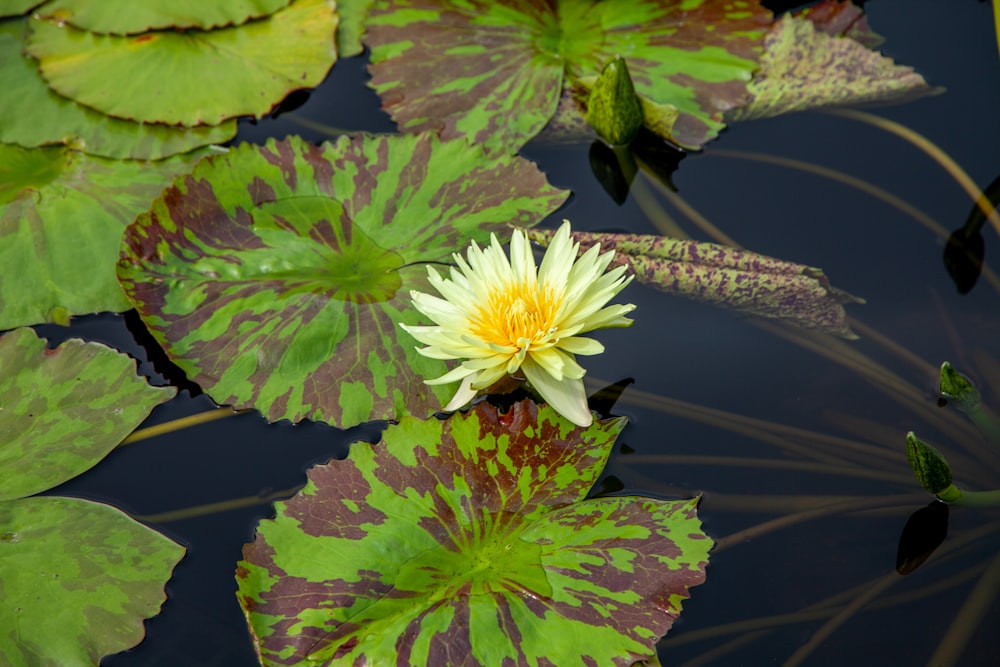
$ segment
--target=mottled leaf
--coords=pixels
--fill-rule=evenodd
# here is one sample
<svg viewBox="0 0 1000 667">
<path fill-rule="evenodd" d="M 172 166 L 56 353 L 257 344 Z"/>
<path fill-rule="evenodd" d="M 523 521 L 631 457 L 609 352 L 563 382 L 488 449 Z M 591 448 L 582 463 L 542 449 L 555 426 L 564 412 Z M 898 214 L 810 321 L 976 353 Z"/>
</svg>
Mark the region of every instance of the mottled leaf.
<svg viewBox="0 0 1000 667">
<path fill-rule="evenodd" d="M 429 387 L 422 381 L 445 373 L 444 362 L 417 355 L 413 341 L 397 324 L 419 324 L 420 314 L 410 305 L 410 289 L 427 290 L 425 262 L 448 262 L 473 239 L 484 242 L 492 231 L 509 233 L 506 222 L 515 219 L 530 227 L 563 203 L 568 193 L 552 188 L 533 164 L 521 158 L 487 159 L 481 150 L 462 141 L 443 143 L 431 134 L 401 136 L 357 136 L 315 146 L 294 137 L 262 147 L 245 145 L 198 165 L 193 174 L 177 180 L 126 232 L 119 268 L 119 279 L 149 328 L 174 361 L 218 402 L 259 409 L 269 419 L 314 419 L 345 427 L 370 420 L 434 413 L 454 393 L 455 387 Z"/>
<path fill-rule="evenodd" d="M 835 36 L 846 36 L 870 48 L 877 48 L 885 41 L 883 37 L 872 31 L 862 8 L 849 0 L 823 0 L 817 4 L 795 11 L 794 16 L 805 18 L 812 22 L 817 29 L 827 34 Z"/>
<path fill-rule="evenodd" d="M 216 30 L 158 31 L 130 37 L 89 33 L 53 20 L 32 19 L 27 51 L 38 60 L 44 78 L 55 92 L 109 115 L 138 121 L 188 125 L 216 124 L 240 115 L 262 116 L 292 90 L 318 86 L 336 59 L 334 40 L 337 19 L 332 0 L 296 0 L 290 6 L 266 18 L 244 25 Z"/>
<path fill-rule="evenodd" d="M 64 144 L 89 154 L 115 158 L 157 159 L 188 151 L 203 145 L 222 143 L 232 138 L 236 132 L 236 121 L 228 121 L 221 125 L 190 128 L 157 124 L 144 124 L 111 117 L 87 108 L 51 91 L 39 73 L 36 61 L 22 52 L 27 31 L 27 19 L 0 23 L 0 141 L 30 147 L 52 144 Z"/>
<path fill-rule="evenodd" d="M 122 231 L 176 175 L 189 169 L 208 149 L 156 162 L 117 161 L 93 157 L 61 147 L 27 149 L 0 143 L 0 325 L 0 330 L 46 322 L 68 323 L 69 316 L 97 312 L 126 310 L 131 307 L 115 278 L 115 267 Z"/>
<path fill-rule="evenodd" d="M 847 37 L 834 36 L 816 29 L 810 20 L 786 15 L 776 22 L 766 39 L 760 70 L 749 86 L 753 97 L 750 103 L 726 114 L 726 119 L 733 122 L 768 117 L 791 112 L 830 106 L 896 102 L 913 99 L 941 91 L 928 85 L 924 79 L 910 67 L 896 65 L 892 60 Z"/>
<path fill-rule="evenodd" d="M 348 458 L 312 468 L 307 486 L 288 502 L 276 504 L 276 519 L 262 521 L 237 570 L 239 596 L 264 665 L 630 665 L 655 653 L 654 645 L 676 619 L 690 587 L 702 583 L 711 541 L 701 532 L 694 500 L 665 501 L 633 497 L 587 498 L 624 426 L 624 419 L 597 422 L 583 430 L 548 408 L 525 400 L 503 415 L 485 401 L 444 421 L 407 418 L 386 430 L 382 444 L 354 443 Z"/>
<path fill-rule="evenodd" d="M 184 548 L 111 507 L 77 498 L 38 497 L 0 502 L 0 663 L 7 665 L 96 665 L 103 656 L 135 646 L 144 636 L 143 619 L 157 614 L 165 598 L 163 587 L 177 562 L 183 557 Z"/>
<path fill-rule="evenodd" d="M 52 0 L 39 11 L 42 16 L 65 22 L 84 30 L 98 33 L 135 34 L 154 29 L 174 28 L 183 29 L 208 29 L 241 24 L 251 19 L 267 16 L 287 6 L 290 0 L 169 0 L 101 0 L 97 3 L 90 0 Z"/>
<path fill-rule="evenodd" d="M 43 3 L 46 0 L 0 0 L 0 17 L 18 16 L 24 14 L 35 7 Z"/>
<path fill-rule="evenodd" d="M 749 100 L 746 85 L 754 68 L 771 14 L 756 2 L 719 3 L 706 0 L 639 0 L 627 3 L 585 1 L 535 2 L 528 0 L 409 0 L 376 3 L 366 25 L 365 41 L 371 48 L 372 85 L 382 98 L 383 106 L 404 130 L 440 129 L 443 137 L 464 136 L 497 152 L 514 152 L 553 119 L 558 108 L 565 114 L 583 117 L 582 101 L 605 63 L 619 55 L 626 59 L 638 93 L 662 113 L 651 122 L 660 135 L 682 145 L 697 146 L 712 138 L 722 126 L 722 113 Z M 583 89 L 574 95 L 564 95 L 564 89 Z M 570 121 L 556 118 L 562 126 Z"/>
<path fill-rule="evenodd" d="M 78 475 L 96 464 L 147 417 L 153 407 L 170 399 L 177 391 L 171 387 L 152 387 L 137 374 L 134 360 L 101 344 L 72 338 L 53 350 L 46 350 L 45 342 L 27 327 L 0 336 L 0 500 L 23 497 L 49 489 Z"/>
<path fill-rule="evenodd" d="M 638 281 L 668 293 L 727 307 L 752 315 L 780 319 L 804 328 L 814 328 L 849 339 L 857 338 L 848 325 L 843 303 L 864 303 L 864 300 L 833 287 L 821 269 L 716 244 L 674 239 L 652 235 L 608 234 L 573 232 L 572 236 L 581 243 L 580 253 L 597 244 L 605 251 L 616 251 L 612 265 L 625 265 Z M 555 230 L 533 229 L 527 231 L 529 239 L 547 246 Z"/>
</svg>

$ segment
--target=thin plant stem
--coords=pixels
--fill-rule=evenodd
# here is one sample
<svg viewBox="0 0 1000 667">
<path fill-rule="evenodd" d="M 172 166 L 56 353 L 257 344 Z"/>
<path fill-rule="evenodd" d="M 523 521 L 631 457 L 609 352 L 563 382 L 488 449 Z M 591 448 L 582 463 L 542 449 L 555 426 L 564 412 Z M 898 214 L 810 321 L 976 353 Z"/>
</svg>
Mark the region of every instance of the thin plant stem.
<svg viewBox="0 0 1000 667">
<path fill-rule="evenodd" d="M 904 125 L 868 112 L 852 109 L 825 109 L 825 113 L 851 119 L 871 125 L 896 135 L 923 151 L 942 167 L 966 192 L 990 222 L 997 234 L 1000 234 L 1000 215 L 991 204 L 988 198 L 962 168 L 943 150 L 924 136 Z"/>
<path fill-rule="evenodd" d="M 806 643 L 802 645 L 783 663 L 782 667 L 798 667 L 841 626 L 891 586 L 900 580 L 899 574 L 893 572 L 878 579 L 869 586 L 819 628 L 809 639 Z"/>
<path fill-rule="evenodd" d="M 725 466 L 747 468 L 766 468 L 774 470 L 793 470 L 801 472 L 811 472 L 868 479 L 874 479 L 905 484 L 912 482 L 912 475 L 869 469 L 858 466 L 839 466 L 815 462 L 743 457 L 692 455 L 630 455 L 628 461 L 632 464 L 689 465 Z"/>
<path fill-rule="evenodd" d="M 153 426 L 136 430 L 122 441 L 119 446 L 129 445 L 147 439 L 181 430 L 187 428 L 240 414 L 247 411 L 236 412 L 230 408 L 220 407 L 185 417 L 176 419 Z"/>
<path fill-rule="evenodd" d="M 305 485 L 299 485 L 264 495 L 253 495 L 164 512 L 138 516 L 134 517 L 146 523 L 161 524 L 211 515 L 254 506 L 268 504 L 276 500 L 287 498 L 299 491 Z"/>
<path fill-rule="evenodd" d="M 981 624 L 984 617 L 1000 593 L 1000 553 L 991 562 L 989 566 L 973 587 L 971 592 L 956 615 L 934 653 L 927 663 L 928 667 L 950 667 L 957 664 L 969 641 Z"/>
<path fill-rule="evenodd" d="M 650 221 L 661 235 L 673 238 L 684 239 L 691 238 L 680 226 L 674 218 L 668 214 L 666 210 L 656 202 L 653 193 L 647 185 L 644 178 L 638 178 L 633 181 L 630 189 L 633 199 L 643 213 Z"/>
<path fill-rule="evenodd" d="M 665 199 L 680 212 L 686 216 L 717 243 L 734 247 L 742 247 L 730 237 L 712 223 L 685 200 L 664 184 L 642 172 L 644 178 L 651 182 Z"/>
<path fill-rule="evenodd" d="M 748 540 L 757 538 L 768 533 L 813 519 L 866 509 L 900 506 L 910 507 L 927 499 L 926 493 L 887 496 L 865 497 L 831 504 L 824 507 L 784 515 L 731 534 L 716 541 L 713 553 L 719 552 Z"/>
<path fill-rule="evenodd" d="M 284 117 L 296 124 L 306 128 L 326 135 L 331 138 L 341 135 L 351 134 L 354 131 L 335 127 L 316 121 L 312 120 L 298 113 L 294 113 L 285 114 Z"/>
</svg>

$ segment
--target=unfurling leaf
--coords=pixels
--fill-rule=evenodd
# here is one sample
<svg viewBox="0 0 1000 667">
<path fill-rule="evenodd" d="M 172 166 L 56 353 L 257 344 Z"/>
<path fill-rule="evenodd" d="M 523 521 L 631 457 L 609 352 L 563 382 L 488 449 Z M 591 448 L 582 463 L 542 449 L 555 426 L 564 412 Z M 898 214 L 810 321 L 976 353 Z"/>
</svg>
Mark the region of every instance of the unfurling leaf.
<svg viewBox="0 0 1000 667">
<path fill-rule="evenodd" d="M 613 263 L 627 266 L 638 281 L 669 293 L 732 308 L 744 313 L 783 320 L 800 327 L 816 329 L 850 339 L 857 338 L 847 323 L 843 303 L 864 303 L 864 300 L 832 287 L 821 269 L 716 244 L 674 239 L 653 235 L 607 234 L 574 232 L 573 237 L 581 243 L 581 252 L 594 245 L 600 245 L 603 251 L 613 250 L 617 253 Z M 529 239 L 546 246 L 554 232 L 546 229 L 528 229 Z"/>
<path fill-rule="evenodd" d="M 981 404 L 981 397 L 979 392 L 969 379 L 954 369 L 948 361 L 942 363 L 940 370 L 940 378 L 939 389 L 941 396 L 954 403 L 964 412 L 978 410 Z"/>
<path fill-rule="evenodd" d="M 907 456 L 909 463 L 922 487 L 927 491 L 936 495 L 947 501 L 955 500 L 961 496 L 961 492 L 953 486 L 951 469 L 943 455 L 933 447 L 923 442 L 911 431 L 906 436 Z"/>
<path fill-rule="evenodd" d="M 624 58 L 618 57 L 605 64 L 590 93 L 586 117 L 588 122 L 603 139 L 612 146 L 626 145 L 632 141 L 643 124 L 643 112 Z"/>
</svg>

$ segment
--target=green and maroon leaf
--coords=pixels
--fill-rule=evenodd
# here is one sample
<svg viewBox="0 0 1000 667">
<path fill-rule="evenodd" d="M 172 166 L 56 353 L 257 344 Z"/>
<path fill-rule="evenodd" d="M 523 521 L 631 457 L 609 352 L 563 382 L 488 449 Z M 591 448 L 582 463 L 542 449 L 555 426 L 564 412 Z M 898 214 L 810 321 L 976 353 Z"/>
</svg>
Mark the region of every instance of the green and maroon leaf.
<svg viewBox="0 0 1000 667">
<path fill-rule="evenodd" d="M 156 615 L 165 599 L 164 585 L 184 553 L 184 548 L 111 507 L 77 498 L 36 497 L 0 502 L 0 650 L 0 664 L 9 665 L 97 665 L 103 656 L 125 650 L 139 643 L 144 635 L 143 619 Z"/>
<path fill-rule="evenodd" d="M 898 102 L 938 93 L 941 89 L 929 86 L 923 78 L 910 67 L 896 65 L 892 60 L 847 37 L 834 36 L 817 29 L 810 20 L 786 15 L 776 22 L 766 40 L 760 71 L 749 87 L 754 97 L 749 104 L 726 114 L 726 119 L 732 122 L 769 117 L 781 114 L 823 107 Z"/>
<path fill-rule="evenodd" d="M 797 17 L 806 18 L 813 23 L 817 29 L 827 34 L 835 36 L 846 36 L 872 49 L 879 47 L 885 41 L 884 37 L 874 32 L 870 27 L 863 9 L 849 0 L 823 0 L 815 5 L 795 11 L 793 15 Z"/>
<path fill-rule="evenodd" d="M 381 444 L 355 443 L 347 459 L 315 467 L 304 490 L 286 503 L 277 503 L 277 518 L 262 522 L 237 571 L 240 599 L 264 665 L 451 664 L 475 665 L 526 664 L 544 655 L 554 664 L 630 665 L 653 654 L 656 641 L 669 629 L 690 586 L 702 583 L 711 541 L 701 532 L 694 501 L 667 501 L 626 497 L 585 500 L 625 423 L 622 419 L 595 422 L 586 429 L 576 427 L 547 407 L 523 401 L 504 414 L 485 402 L 445 420 L 404 419 L 387 429 Z"/>
<path fill-rule="evenodd" d="M 442 138 L 467 137 L 469 141 L 499 153 L 513 153 L 543 128 L 554 113 L 562 88 L 564 64 L 557 48 L 560 41 L 560 26 L 548 4 L 523 0 L 497 3 L 491 0 L 404 0 L 397 2 L 375 2 L 365 26 L 365 42 L 371 47 L 371 86 L 381 95 L 383 107 L 405 131 L 439 130 Z"/>
<path fill-rule="evenodd" d="M 137 374 L 134 359 L 100 344 L 72 338 L 51 351 L 31 328 L 21 328 L 0 336 L 0 494 L 0 501 L 27 496 L 52 488 L 84 472 L 103 458 L 148 416 L 153 407 L 170 399 L 177 392 L 174 388 L 150 386 Z"/>
<path fill-rule="evenodd" d="M 93 157 L 62 147 L 27 149 L 0 143 L 0 307 L 0 330 L 48 322 L 68 324 L 70 316 L 105 311 L 121 312 L 131 307 L 116 279 L 114 270 L 123 230 L 177 174 L 185 172 L 212 148 L 155 162 L 119 161 Z"/>
<path fill-rule="evenodd" d="M 398 323 L 419 324 L 419 313 L 409 304 L 410 289 L 427 290 L 425 262 L 447 262 L 473 239 L 484 243 L 492 230 L 509 236 L 508 219 L 534 225 L 562 204 L 568 193 L 551 187 L 533 164 L 519 157 L 489 158 L 463 141 L 442 143 L 432 134 L 398 136 L 358 136 L 316 146 L 294 137 L 262 147 L 246 145 L 199 165 L 191 175 L 179 179 L 126 231 L 118 271 L 123 287 L 154 334 L 175 361 L 218 402 L 260 409 L 270 420 L 311 418 L 344 427 L 375 419 L 395 419 L 404 414 L 430 415 L 449 399 L 454 387 L 428 387 L 423 381 L 445 373 L 444 362 L 420 356 Z"/>
<path fill-rule="evenodd" d="M 336 40 L 338 57 L 343 58 L 359 55 L 364 51 L 363 41 L 365 28 L 368 18 L 368 14 L 376 0 L 338 0 L 336 9 L 339 15 L 339 22 L 337 27 Z"/>
<path fill-rule="evenodd" d="M 411 0 L 377 4 L 366 27 L 366 42 L 372 49 L 372 85 L 382 98 L 383 106 L 404 130 L 441 129 L 443 137 L 465 136 L 494 150 L 513 153 L 551 120 L 556 127 L 573 127 L 573 121 L 556 114 L 583 115 L 583 91 L 565 98 L 563 87 L 588 90 L 606 62 L 618 55 L 625 57 L 638 93 L 649 100 L 651 110 L 664 110 L 663 116 L 650 123 L 666 138 L 686 146 L 698 147 L 723 128 L 722 113 L 749 100 L 746 86 L 756 65 L 771 14 L 755 1 L 723 3 L 704 0 L 640 0 L 628 3 L 461 0 Z M 577 104 L 559 104 L 560 99 L 577 100 Z"/>
<path fill-rule="evenodd" d="M 209 29 L 242 24 L 249 20 L 263 17 L 272 14 L 288 5 L 291 0 L 215 0 L 208 2 L 201 0 L 145 0 L 138 2 L 131 0 L 102 0 L 98 3 L 87 0 L 51 0 L 40 11 L 41 16 L 65 22 L 86 31 L 109 34 L 135 34 L 154 29 Z"/>
<path fill-rule="evenodd" d="M 37 62 L 22 52 L 28 29 L 28 18 L 0 22 L 0 88 L 3 92 L 3 102 L 0 106 L 0 141 L 30 147 L 54 144 L 63 144 L 89 154 L 104 157 L 153 160 L 188 151 L 204 145 L 223 143 L 236 134 L 236 120 L 216 126 L 185 127 L 155 124 L 142 124 L 108 116 L 78 104 L 51 91 L 39 72 Z"/>
<path fill-rule="evenodd" d="M 318 86 L 336 60 L 334 37 L 338 20 L 332 0 L 295 0 L 292 4 L 270 16 L 244 25 L 215 30 L 155 31 L 133 36 L 100 35 L 62 24 L 57 20 L 33 19 L 26 51 L 38 60 L 42 75 L 54 92 L 111 116 L 144 122 L 186 125 L 217 125 L 230 118 L 245 115 L 262 116 L 293 90 Z"/>
<path fill-rule="evenodd" d="M 857 338 L 849 326 L 843 304 L 866 302 L 832 286 L 821 269 L 774 258 L 744 250 L 710 243 L 674 239 L 653 235 L 610 234 L 573 232 L 572 236 L 581 244 L 580 253 L 597 244 L 603 252 L 616 251 L 613 265 L 625 265 L 639 282 L 650 285 L 668 293 L 727 307 L 752 315 L 780 319 L 803 328 L 813 328 L 849 339 Z M 526 229 L 529 240 L 547 246 L 554 234 L 554 229 Z"/>
</svg>

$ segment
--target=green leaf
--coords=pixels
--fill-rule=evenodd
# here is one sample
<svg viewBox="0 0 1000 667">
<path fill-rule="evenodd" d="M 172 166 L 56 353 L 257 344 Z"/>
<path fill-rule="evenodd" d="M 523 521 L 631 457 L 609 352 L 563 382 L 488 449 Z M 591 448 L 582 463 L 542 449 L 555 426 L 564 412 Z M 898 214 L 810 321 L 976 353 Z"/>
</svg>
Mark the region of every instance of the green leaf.
<svg viewBox="0 0 1000 667">
<path fill-rule="evenodd" d="M 152 387 L 137 374 L 134 360 L 101 344 L 70 339 L 54 350 L 46 350 L 45 342 L 27 327 L 0 336 L 0 500 L 23 497 L 52 488 L 84 472 L 103 458 L 148 416 L 153 407 L 170 399 L 177 391 L 171 387 Z"/>
<path fill-rule="evenodd" d="M 202 0 L 145 0 L 138 2 L 131 0 L 102 0 L 98 3 L 87 0 L 52 0 L 41 9 L 40 14 L 45 17 L 68 23 L 83 30 L 99 33 L 124 34 L 135 34 L 154 29 L 174 28 L 181 29 L 208 29 L 241 24 L 249 20 L 267 16 L 287 6 L 291 0 L 213 0 L 209 3 Z"/>
<path fill-rule="evenodd" d="M 123 230 L 149 203 L 174 176 L 188 168 L 209 151 L 205 150 L 153 163 L 109 160 L 89 156 L 61 147 L 27 149 L 0 143 L 0 268 L 0 330 L 52 321 L 66 323 L 68 316 L 104 311 L 124 311 L 131 307 L 113 273 Z"/>
<path fill-rule="evenodd" d="M 612 234 L 573 232 L 572 236 L 581 244 L 580 253 L 595 245 L 601 246 L 603 252 L 616 251 L 612 265 L 625 265 L 639 282 L 650 285 L 668 293 L 727 307 L 752 315 L 780 319 L 804 328 L 813 328 L 849 339 L 858 338 L 849 327 L 843 303 L 865 303 L 865 301 L 831 286 L 822 269 L 799 264 L 717 244 L 675 239 L 653 235 Z M 528 239 L 547 246 L 554 234 L 554 230 L 527 229 Z"/>
<path fill-rule="evenodd" d="M 96 665 L 103 656 L 130 648 L 140 642 L 144 636 L 143 619 L 155 615 L 166 597 L 162 588 L 185 549 L 112 507 L 76 498 L 38 497 L 0 502 L 0 663 L 7 665 L 50 665 L 71 666 Z"/>
<path fill-rule="evenodd" d="M 910 67 L 896 65 L 892 60 L 847 37 L 834 36 L 816 29 L 810 20 L 786 15 L 777 21 L 765 41 L 765 52 L 761 59 L 761 69 L 749 86 L 753 97 L 750 103 L 726 114 L 726 119 L 732 122 L 768 117 L 791 112 L 830 106 L 896 102 L 913 99 L 942 91 L 929 86 L 923 78 Z"/>
<path fill-rule="evenodd" d="M 689 588 L 703 582 L 711 541 L 701 532 L 694 500 L 666 501 L 631 497 L 585 498 L 605 464 L 625 420 L 597 422 L 583 430 L 548 408 L 524 401 L 504 415 L 485 402 L 443 421 L 406 418 L 386 430 L 382 444 L 354 443 L 348 458 L 312 468 L 307 486 L 288 502 L 276 504 L 276 519 L 261 522 L 254 543 L 247 545 L 237 571 L 239 596 L 264 665 L 451 664 L 474 665 L 531 664 L 577 665 L 630 665 L 655 653 L 654 645 L 676 619 Z"/>
<path fill-rule="evenodd" d="M 552 120 L 563 127 L 586 113 L 586 96 L 605 63 L 618 55 L 626 59 L 638 94 L 664 113 L 650 125 L 667 139 L 685 146 L 698 147 L 722 129 L 722 113 L 749 100 L 746 85 L 752 75 L 771 14 L 754 2 L 722 3 L 703 0 L 642 0 L 626 3 L 563 0 L 549 3 L 472 0 L 403 0 L 395 2 L 377 2 L 366 25 L 366 42 L 371 48 L 372 85 L 382 98 L 383 106 L 404 131 L 441 129 L 443 138 L 463 136 L 496 152 L 514 152 Z"/>
<path fill-rule="evenodd" d="M 209 144 L 224 143 L 236 134 L 236 121 L 228 121 L 221 125 L 190 128 L 155 124 L 143 124 L 110 117 L 87 108 L 52 92 L 39 73 L 37 64 L 30 56 L 22 55 L 28 24 L 27 19 L 0 23 L 0 141 L 30 147 L 52 144 L 64 144 L 89 154 L 115 158 L 159 159 Z"/>
<path fill-rule="evenodd" d="M 198 165 L 193 174 L 179 179 L 126 231 L 118 273 L 123 286 L 149 328 L 173 360 L 217 402 L 259 409 L 269 420 L 310 418 L 345 427 L 371 420 L 434 413 L 454 392 L 455 386 L 427 387 L 423 381 L 445 373 L 445 363 L 418 355 L 413 339 L 399 329 L 399 323 L 418 324 L 421 317 L 408 301 L 411 288 L 427 291 L 425 262 L 448 262 L 473 239 L 484 243 L 492 232 L 509 235 L 508 220 L 531 226 L 561 205 L 569 194 L 551 187 L 533 164 L 521 158 L 490 159 L 463 141 L 443 143 L 431 134 L 402 136 L 357 136 L 315 146 L 296 138 L 269 142 L 265 147 L 245 145 Z"/>
<path fill-rule="evenodd" d="M 288 7 L 264 19 L 240 26 L 210 31 L 151 32 L 131 37 L 92 34 L 51 20 L 32 19 L 27 52 L 39 60 L 42 75 L 55 92 L 108 115 L 139 121 L 187 125 L 216 124 L 240 115 L 263 116 L 292 90 L 313 87 L 321 82 L 336 59 L 334 38 L 337 22 L 332 0 L 297 0 Z"/>
<path fill-rule="evenodd" d="M 0 0 L 0 17 L 18 16 L 26 13 L 30 10 L 46 1 L 44 0 Z"/>
<path fill-rule="evenodd" d="M 338 0 L 337 5 L 337 11 L 339 15 L 339 23 L 337 27 L 336 40 L 338 57 L 349 57 L 359 55 L 363 52 L 364 48 L 362 41 L 364 34 L 364 29 L 368 14 L 375 0 Z"/>
<path fill-rule="evenodd" d="M 632 141 L 643 125 L 643 113 L 640 99 L 636 94 L 624 58 L 617 57 L 606 64 L 590 93 L 587 112 L 587 121 L 605 141 L 613 146 L 626 145 Z"/>
</svg>

